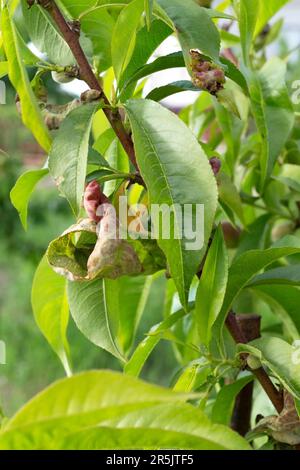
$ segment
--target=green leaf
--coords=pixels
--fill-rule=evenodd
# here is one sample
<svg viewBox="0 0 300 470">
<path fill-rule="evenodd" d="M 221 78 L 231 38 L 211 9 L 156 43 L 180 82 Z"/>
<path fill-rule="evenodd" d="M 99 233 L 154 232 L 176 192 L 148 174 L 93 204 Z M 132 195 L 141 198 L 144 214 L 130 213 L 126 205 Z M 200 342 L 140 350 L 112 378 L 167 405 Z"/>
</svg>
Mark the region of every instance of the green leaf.
<svg viewBox="0 0 300 470">
<path fill-rule="evenodd" d="M 93 145 L 93 149 L 94 149 L 99 153 L 103 155 L 105 154 L 112 142 L 115 138 L 115 134 L 112 128 L 111 127 L 107 129 L 104 132 L 98 136 L 97 139 Z"/>
<path fill-rule="evenodd" d="M 122 90 L 120 94 L 122 98 L 127 94 L 127 90 L 131 85 L 136 83 L 139 80 L 147 76 L 162 70 L 179 67 L 184 67 L 185 65 L 182 53 L 181 51 L 179 52 L 172 53 L 166 56 L 159 57 L 152 62 L 141 67 L 136 70 L 125 82 Z"/>
<path fill-rule="evenodd" d="M 186 314 L 183 310 L 179 310 L 181 311 L 176 312 L 171 315 L 165 320 L 156 325 L 153 326 L 148 334 L 144 340 L 138 345 L 130 359 L 125 366 L 124 371 L 129 375 L 137 377 L 140 373 L 147 359 L 153 350 L 159 342 L 164 336 L 165 332 L 171 328 L 179 319 L 183 318 Z"/>
<path fill-rule="evenodd" d="M 283 238 L 280 242 L 265 250 L 251 250 L 240 255 L 233 261 L 229 269 L 228 283 L 224 300 L 223 305 L 217 320 L 213 327 L 213 331 L 218 338 L 220 335 L 227 315 L 234 301 L 243 288 L 250 282 L 253 277 L 266 267 L 281 258 L 300 252 L 300 240 L 292 236 L 288 236 Z"/>
<path fill-rule="evenodd" d="M 112 142 L 105 153 L 105 158 L 110 166 L 118 170 L 122 173 L 129 173 L 130 169 L 128 157 L 118 138 L 114 138 Z M 117 184 L 115 180 L 105 184 L 105 194 L 109 195 L 113 193 Z"/>
<path fill-rule="evenodd" d="M 242 378 L 231 384 L 225 385 L 223 386 L 218 394 L 213 406 L 212 411 L 211 418 L 213 422 L 230 426 L 232 414 L 234 408 L 235 398 L 244 387 L 253 380 L 253 376 L 251 375 Z"/>
<path fill-rule="evenodd" d="M 180 119 L 171 112 L 158 104 L 149 100 L 132 100 L 126 103 L 126 109 L 131 123 L 138 164 L 149 192 L 151 204 L 164 205 L 165 208 L 178 208 L 186 210 L 185 204 L 189 204 L 193 211 L 191 219 L 195 222 L 195 210 L 197 204 L 204 204 L 204 215 L 205 221 L 203 246 L 191 246 L 186 236 L 181 229 L 176 209 L 170 229 L 170 239 L 166 239 L 160 232 L 158 221 L 152 221 L 159 238 L 157 242 L 165 254 L 183 306 L 187 306 L 187 299 L 190 285 L 204 255 L 211 231 L 217 204 L 217 191 L 216 182 L 207 159 L 195 137 Z M 182 239 L 175 238 L 181 235 Z"/>
<path fill-rule="evenodd" d="M 4 62 L 0 62 L 0 78 L 2 78 L 8 74 L 8 62 L 6 61 L 2 61 Z"/>
<path fill-rule="evenodd" d="M 205 9 L 208 14 L 211 18 L 223 19 L 227 19 L 231 20 L 236 21 L 236 17 L 232 15 L 228 14 L 223 11 L 206 7 L 205 8 Z"/>
<path fill-rule="evenodd" d="M 204 345 L 208 346 L 211 338 L 211 329 L 221 309 L 225 294 L 228 276 L 228 257 L 221 226 L 219 226 L 216 232 L 211 246 L 209 249 L 199 283 L 196 296 L 196 302 L 195 313 L 200 340 Z"/>
<path fill-rule="evenodd" d="M 274 312 L 278 316 L 282 323 L 284 328 L 284 333 L 287 334 L 289 339 L 298 341 L 300 333 L 300 319 L 299 314 L 300 292 L 299 288 L 285 285 L 260 285 L 254 287 L 253 292 L 265 301 L 267 304 Z"/>
<path fill-rule="evenodd" d="M 112 371 L 89 371 L 57 382 L 38 395 L 21 409 L 0 431 L 0 449 L 7 449 L 153 449 L 164 448 L 181 449 L 251 449 L 245 439 L 226 427 L 212 424 L 203 412 L 188 404 L 181 403 L 189 398 L 188 394 L 183 395 Z"/>
<path fill-rule="evenodd" d="M 300 169 L 299 165 L 293 164 L 283 164 L 280 169 L 280 173 L 275 176 L 274 174 L 273 178 L 281 182 L 286 185 L 290 188 L 298 192 L 300 192 Z"/>
<path fill-rule="evenodd" d="M 282 383 L 283 387 L 299 400 L 300 398 L 300 369 L 299 350 L 280 338 L 274 337 L 265 337 L 244 345 L 241 344 L 237 346 L 237 350 L 241 353 L 245 352 L 253 355 L 259 359 L 263 365 L 268 367 L 278 380 Z"/>
<path fill-rule="evenodd" d="M 3 37 L 5 52 L 8 63 L 8 74 L 11 82 L 18 94 L 21 102 L 22 110 L 22 119 L 24 123 L 32 132 L 39 144 L 48 152 L 51 145 L 51 138 L 44 124 L 41 113 L 39 109 L 34 95 L 30 86 L 30 84 L 21 56 L 16 30 L 7 6 L 3 6 L 1 12 L 1 28 Z"/>
<path fill-rule="evenodd" d="M 275 163 L 287 140 L 293 127 L 294 121 L 294 114 L 293 109 L 285 82 L 286 68 L 286 64 L 278 58 L 273 58 L 265 64 L 258 74 L 248 72 L 247 78 L 250 92 L 252 110 L 261 139 L 262 150 L 260 159 L 261 173 L 261 187 L 263 188 L 267 179 L 272 173 Z"/>
<path fill-rule="evenodd" d="M 52 348 L 60 359 L 68 376 L 71 372 L 69 344 L 66 335 L 69 317 L 69 312 L 66 291 L 66 280 L 54 272 L 48 264 L 46 257 L 44 255 L 36 271 L 33 282 L 31 296 L 31 302 L 36 323 Z"/>
<path fill-rule="evenodd" d="M 62 124 L 54 140 L 49 156 L 49 170 L 59 189 L 67 199 L 75 215 L 78 215 L 81 205 L 85 183 L 89 138 L 93 117 L 100 103 L 91 103 L 79 107 L 70 112 Z"/>
<path fill-rule="evenodd" d="M 44 8 L 36 4 L 29 9 L 26 0 L 22 0 L 22 13 L 24 20 L 24 25 L 25 25 L 29 36 L 34 45 L 41 53 L 45 53 L 48 59 L 54 64 L 62 66 L 74 65 L 76 62 L 74 57 L 68 45 L 60 34 L 48 13 Z"/>
<path fill-rule="evenodd" d="M 255 36 L 260 33 L 263 28 L 267 23 L 284 5 L 288 3 L 289 0 L 271 0 L 267 1 L 263 0 L 259 0 L 259 8 L 257 12 L 256 11 L 257 17 L 257 19 L 255 31 Z"/>
<path fill-rule="evenodd" d="M 237 257 L 242 253 L 249 250 L 262 249 L 266 247 L 267 238 L 270 231 L 270 224 L 271 214 L 263 214 L 256 219 L 253 223 L 247 226 L 247 231 L 243 231 L 236 254 Z"/>
<path fill-rule="evenodd" d="M 155 0 L 144 0 L 144 8 L 146 16 L 146 21 L 148 29 L 149 31 L 151 27 L 152 16 L 153 10 L 153 1 Z"/>
<path fill-rule="evenodd" d="M 152 90 L 146 97 L 146 99 L 150 99 L 154 101 L 159 101 L 171 95 L 185 91 L 193 91 L 200 92 L 199 88 L 194 86 L 193 83 L 187 80 L 183 80 L 179 81 L 176 81 L 164 86 L 158 87 Z"/>
<path fill-rule="evenodd" d="M 219 197 L 220 201 L 228 207 L 238 218 L 241 223 L 245 226 L 245 221 L 243 207 L 241 199 L 238 191 L 236 187 L 229 176 L 226 173 L 222 172 L 217 175 L 218 186 L 219 190 Z"/>
<path fill-rule="evenodd" d="M 119 83 L 119 89 L 121 90 L 119 98 L 122 102 L 131 97 L 137 82 L 139 78 L 135 79 L 135 75 L 138 71 L 143 69 L 144 63 L 146 67 L 151 65 L 146 63 L 157 48 L 173 31 L 171 28 L 162 21 L 154 19 L 151 24 L 151 28 L 149 32 L 146 26 L 145 26 L 138 31 L 136 37 L 136 44 L 130 61 L 123 73 Z M 152 63 L 157 61 L 159 59 L 155 59 Z M 183 66 L 184 68 L 184 61 L 182 57 Z"/>
<path fill-rule="evenodd" d="M 138 324 L 144 309 L 145 303 L 147 299 L 152 280 L 152 277 L 147 278 L 143 276 L 131 277 L 127 276 L 123 276 L 115 280 L 106 279 L 104 282 L 106 307 L 108 312 L 113 312 L 113 317 L 118 319 L 116 338 L 118 345 L 124 356 L 126 356 L 131 349 Z"/>
<path fill-rule="evenodd" d="M 77 18 L 83 14 L 85 12 L 96 6 L 98 2 L 97 0 L 80 0 L 80 2 L 74 2 L 74 0 L 61 0 L 61 2 L 64 6 L 71 16 L 73 18 Z"/>
<path fill-rule="evenodd" d="M 95 449 L 105 448 L 112 449 L 177 449 L 218 450 L 232 449 L 247 450 L 251 449 L 247 441 L 223 425 L 213 425 L 202 411 L 187 404 L 161 404 L 145 408 L 140 411 L 134 411 L 121 418 L 117 417 L 111 420 L 98 430 L 96 425 L 86 431 L 81 431 L 66 439 L 66 448 Z"/>
<path fill-rule="evenodd" d="M 173 390 L 180 392 L 189 392 L 198 388 L 207 382 L 207 378 L 211 371 L 211 364 L 209 364 L 205 358 L 200 358 L 202 359 L 192 361 L 191 363 L 186 366 L 174 385 Z"/>
<path fill-rule="evenodd" d="M 225 75 L 241 87 L 247 96 L 249 93 L 247 82 L 245 77 L 241 71 L 229 60 L 221 56 L 220 61 L 226 68 L 225 71 Z"/>
<path fill-rule="evenodd" d="M 109 352 L 119 359 L 124 360 L 116 342 L 116 335 L 118 324 L 118 319 L 115 312 L 109 311 L 106 304 L 105 293 L 105 288 L 104 281 L 100 279 L 96 279 L 92 281 L 68 281 L 68 298 L 71 314 L 78 328 L 92 343 Z"/>
<path fill-rule="evenodd" d="M 10 198 L 13 205 L 17 210 L 19 214 L 22 224 L 25 230 L 27 230 L 27 219 L 28 205 L 30 197 L 34 189 L 37 184 L 44 176 L 48 174 L 48 169 L 40 169 L 38 170 L 31 170 L 27 171 L 20 176 L 12 189 L 10 193 Z"/>
<path fill-rule="evenodd" d="M 111 45 L 115 23 L 113 18 L 103 6 L 101 6 L 89 11 L 82 15 L 80 20 L 81 28 L 85 35 L 91 40 L 93 47 L 93 55 L 97 57 L 97 66 L 99 67 L 99 71 L 105 70 L 110 67 L 112 63 L 111 50 Z"/>
<path fill-rule="evenodd" d="M 184 54 L 186 63 L 188 67 L 190 62 L 189 53 L 190 49 L 198 49 L 204 54 L 208 56 L 215 62 L 219 62 L 220 39 L 218 31 L 216 27 L 205 8 L 200 7 L 192 0 L 171 0 L 158 0 L 158 3 L 163 9 L 174 23 Z"/>
<path fill-rule="evenodd" d="M 249 65 L 252 41 L 254 34 L 257 20 L 258 16 L 259 0 L 240 0 L 240 11 L 239 24 L 243 55 L 244 63 Z"/>
<path fill-rule="evenodd" d="M 144 6 L 144 0 L 134 0 L 126 6 L 124 8 L 119 15 L 114 28 L 113 32 L 111 48 L 112 58 L 112 62 L 117 82 L 119 80 L 123 72 L 129 63 L 134 49 L 136 37 L 136 32 L 139 25 Z"/>
<path fill-rule="evenodd" d="M 282 267 L 276 268 L 267 271 L 254 277 L 248 284 L 248 286 L 253 287 L 260 285 L 278 284 L 279 285 L 285 284 L 290 285 L 300 285 L 300 265 L 290 265 Z"/>
<path fill-rule="evenodd" d="M 225 161 L 232 175 L 234 172 L 235 164 L 239 154 L 240 148 L 241 135 L 244 127 L 241 120 L 239 119 L 230 111 L 217 100 L 213 98 L 212 102 L 218 123 L 224 139 L 227 149 L 225 155 Z M 217 175 L 218 183 L 222 186 L 221 190 L 226 199 L 232 199 L 230 195 L 231 188 L 227 187 L 232 184 L 229 177 L 223 171 Z"/>
<path fill-rule="evenodd" d="M 31 66 L 35 66 L 39 63 L 44 62 L 34 54 L 33 53 L 29 48 L 23 38 L 15 24 L 15 26 L 16 32 L 21 56 L 24 64 L 27 65 Z"/>
</svg>

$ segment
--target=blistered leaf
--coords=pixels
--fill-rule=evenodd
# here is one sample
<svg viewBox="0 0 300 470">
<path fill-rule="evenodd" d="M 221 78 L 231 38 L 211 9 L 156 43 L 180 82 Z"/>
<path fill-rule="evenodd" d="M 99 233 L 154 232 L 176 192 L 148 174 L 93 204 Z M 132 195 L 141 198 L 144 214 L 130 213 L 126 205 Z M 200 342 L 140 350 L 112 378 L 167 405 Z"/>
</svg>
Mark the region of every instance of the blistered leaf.
<svg viewBox="0 0 300 470">
<path fill-rule="evenodd" d="M 87 265 L 88 259 L 94 248 L 97 239 L 96 230 L 96 223 L 90 219 L 82 219 L 77 224 L 73 225 L 68 229 L 59 237 L 50 243 L 47 252 L 47 257 L 50 264 L 55 271 L 71 280 L 78 280 L 87 278 L 88 274 Z"/>
<path fill-rule="evenodd" d="M 132 246 L 125 240 L 105 238 L 99 237 L 93 251 L 90 256 L 87 263 L 88 272 L 88 276 L 90 279 L 99 278 L 104 278 L 115 279 L 124 275 L 134 275 L 142 273 L 142 266 L 136 253 Z"/>
<path fill-rule="evenodd" d="M 294 400 L 292 396 L 285 392 L 284 397 L 284 407 L 279 416 L 269 416 L 260 420 L 259 424 L 250 432 L 246 436 L 249 440 L 265 434 L 270 436 L 274 439 L 279 442 L 288 444 L 292 446 L 298 445 L 300 442 L 300 422 L 298 414 L 296 410 Z"/>
</svg>

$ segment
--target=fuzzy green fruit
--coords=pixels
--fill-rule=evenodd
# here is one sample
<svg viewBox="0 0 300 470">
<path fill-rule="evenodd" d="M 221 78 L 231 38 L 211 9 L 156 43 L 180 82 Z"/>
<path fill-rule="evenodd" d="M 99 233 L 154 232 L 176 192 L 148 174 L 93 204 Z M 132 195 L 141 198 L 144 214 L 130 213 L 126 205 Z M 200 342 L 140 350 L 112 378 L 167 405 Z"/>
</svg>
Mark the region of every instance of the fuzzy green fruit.
<svg viewBox="0 0 300 470">
<path fill-rule="evenodd" d="M 74 76 L 71 75 L 65 72 L 60 72 L 52 71 L 51 74 L 54 81 L 60 84 L 64 84 L 69 83 L 74 80 Z"/>
<path fill-rule="evenodd" d="M 259 359 L 256 357 L 250 354 L 247 358 L 247 365 L 248 365 L 250 369 L 255 370 L 260 368 L 261 367 L 261 363 Z"/>
</svg>

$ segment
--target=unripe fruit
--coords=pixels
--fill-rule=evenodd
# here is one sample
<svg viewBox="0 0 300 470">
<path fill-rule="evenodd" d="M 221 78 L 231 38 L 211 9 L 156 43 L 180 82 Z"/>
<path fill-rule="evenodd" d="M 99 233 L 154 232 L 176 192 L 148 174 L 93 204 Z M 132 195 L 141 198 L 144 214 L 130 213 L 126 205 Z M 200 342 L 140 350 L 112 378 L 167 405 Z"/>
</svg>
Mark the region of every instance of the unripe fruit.
<svg viewBox="0 0 300 470">
<path fill-rule="evenodd" d="M 261 364 L 260 360 L 256 357 L 250 354 L 247 358 L 247 364 L 250 369 L 255 370 L 260 368 L 261 366 Z"/>
<path fill-rule="evenodd" d="M 74 80 L 75 77 L 65 72 L 59 72 L 53 71 L 51 72 L 52 78 L 56 83 L 63 84 L 69 83 Z"/>
</svg>

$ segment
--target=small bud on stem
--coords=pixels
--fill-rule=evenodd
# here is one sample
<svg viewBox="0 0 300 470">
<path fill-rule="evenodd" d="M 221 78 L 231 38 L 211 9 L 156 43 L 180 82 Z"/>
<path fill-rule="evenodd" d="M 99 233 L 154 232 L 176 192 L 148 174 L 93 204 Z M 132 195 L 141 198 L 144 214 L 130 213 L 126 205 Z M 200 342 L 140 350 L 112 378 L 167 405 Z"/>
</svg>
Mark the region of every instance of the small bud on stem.
<svg viewBox="0 0 300 470">
<path fill-rule="evenodd" d="M 222 163 L 221 162 L 217 157 L 214 157 L 210 158 L 209 162 L 213 171 L 214 175 L 217 176 L 221 168 Z"/>
</svg>

